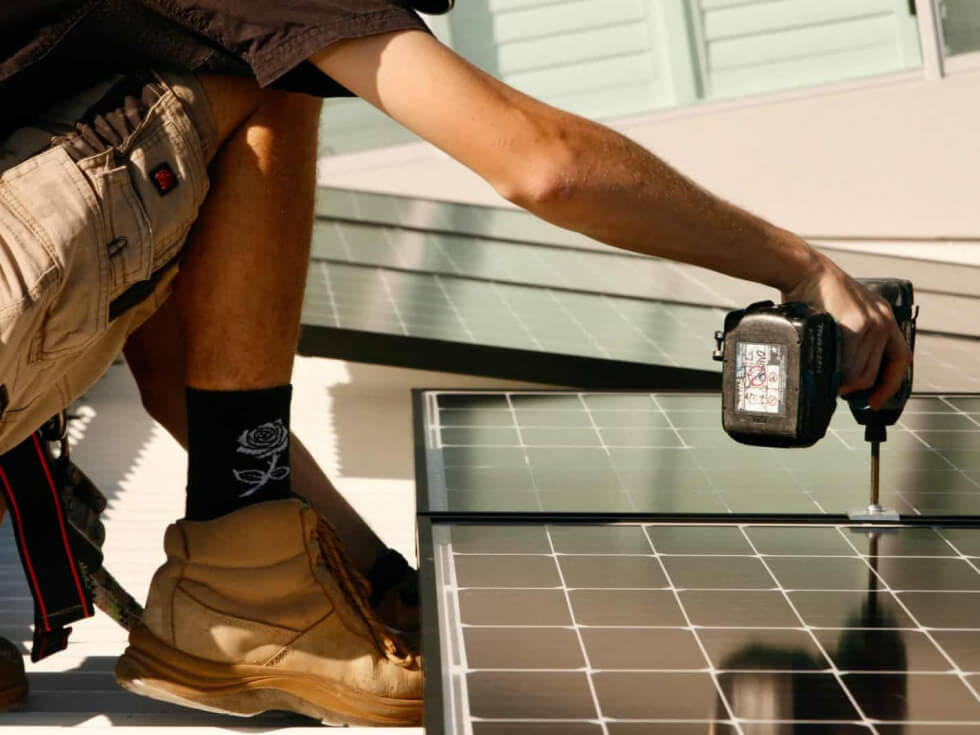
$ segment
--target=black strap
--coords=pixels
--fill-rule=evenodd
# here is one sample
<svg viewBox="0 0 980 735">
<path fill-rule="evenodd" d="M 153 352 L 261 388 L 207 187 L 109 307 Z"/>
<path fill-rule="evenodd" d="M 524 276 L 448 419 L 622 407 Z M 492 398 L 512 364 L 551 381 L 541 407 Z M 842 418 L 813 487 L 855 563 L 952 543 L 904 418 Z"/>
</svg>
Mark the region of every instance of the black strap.
<svg viewBox="0 0 980 735">
<path fill-rule="evenodd" d="M 72 536 L 77 534 L 67 521 L 61 498 L 63 463 L 55 463 L 46 447 L 40 431 L 0 457 L 0 486 L 10 512 L 22 564 L 34 599 L 35 629 L 31 658 L 36 662 L 66 647 L 71 628 L 65 627 L 70 623 L 93 615 L 92 599 L 84 581 L 79 561 L 87 562 L 93 570 L 101 564 L 101 554 L 90 559 L 77 558 L 77 544 L 73 549 Z"/>
</svg>

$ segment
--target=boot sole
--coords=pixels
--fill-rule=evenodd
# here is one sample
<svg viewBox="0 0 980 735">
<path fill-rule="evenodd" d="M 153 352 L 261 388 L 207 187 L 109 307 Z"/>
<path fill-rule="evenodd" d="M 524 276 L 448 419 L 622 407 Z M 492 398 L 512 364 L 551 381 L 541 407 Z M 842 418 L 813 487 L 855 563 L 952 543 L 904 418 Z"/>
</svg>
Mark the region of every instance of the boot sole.
<svg viewBox="0 0 980 735">
<path fill-rule="evenodd" d="M 25 704 L 28 694 L 28 686 L 25 682 L 0 690 L 0 713 L 13 711 L 19 709 Z"/>
<path fill-rule="evenodd" d="M 422 723 L 422 700 L 389 698 L 368 694 L 307 673 L 272 671 L 263 666 L 215 663 L 194 657 L 172 648 L 157 638 L 141 625 L 130 634 L 130 644 L 118 661 L 115 672 L 116 681 L 122 688 L 139 695 L 196 709 L 247 717 L 273 710 L 292 711 L 331 725 L 414 725 Z"/>
</svg>

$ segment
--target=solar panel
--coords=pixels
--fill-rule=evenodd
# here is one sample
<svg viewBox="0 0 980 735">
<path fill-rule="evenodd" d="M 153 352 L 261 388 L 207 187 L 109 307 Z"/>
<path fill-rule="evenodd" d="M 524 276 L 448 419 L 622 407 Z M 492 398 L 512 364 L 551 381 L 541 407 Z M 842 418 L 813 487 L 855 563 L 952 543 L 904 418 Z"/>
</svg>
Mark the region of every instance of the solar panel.
<svg viewBox="0 0 980 735">
<path fill-rule="evenodd" d="M 394 195 L 321 187 L 317 196 L 317 215 L 324 219 L 378 225 L 537 244 L 580 248 L 610 252 L 620 252 L 589 238 L 545 222 L 523 210 L 430 200 Z M 940 293 L 980 296 L 980 281 L 977 267 L 961 263 L 942 261 L 943 247 L 936 247 L 936 258 L 928 260 L 870 251 L 847 249 L 839 239 L 817 236 L 813 241 L 849 272 L 862 276 L 888 276 L 912 280 L 920 289 Z M 888 237 L 880 240 L 888 245 Z"/>
<path fill-rule="evenodd" d="M 980 391 L 980 371 L 976 370 L 980 362 L 980 341 L 964 339 L 940 335 L 917 335 L 915 349 L 914 386 L 917 391 L 954 391 L 969 392 Z"/>
<path fill-rule="evenodd" d="M 843 516 L 868 503 L 869 448 L 846 406 L 840 402 L 827 436 L 812 448 L 792 450 L 744 446 L 733 441 L 721 428 L 720 394 L 663 393 L 517 392 L 497 391 L 468 392 L 428 391 L 416 393 L 419 505 L 421 512 L 473 515 L 576 513 L 607 516 L 699 514 L 703 516 Z M 881 449 L 881 501 L 906 517 L 980 517 L 980 396 L 913 396 Z"/>
<path fill-rule="evenodd" d="M 351 222 L 319 221 L 314 230 L 313 259 L 457 276 L 633 297 L 730 308 L 738 308 L 763 299 L 779 300 L 779 294 L 773 289 L 697 267 L 644 256 L 608 247 L 599 252 L 567 247 L 503 241 L 490 236 L 452 235 Z M 974 317 L 978 304 L 977 273 L 972 274 L 970 287 L 961 282 L 971 267 L 837 251 L 832 256 L 856 276 L 905 277 L 917 286 L 917 302 L 921 305 L 920 330 L 956 335 L 980 336 L 980 325 Z"/>
<path fill-rule="evenodd" d="M 776 291 L 759 285 L 692 267 L 611 248 L 603 252 L 592 252 L 579 249 L 510 242 L 482 237 L 440 234 L 343 222 L 318 222 L 314 230 L 313 259 L 478 279 L 655 300 L 734 308 L 767 298 L 778 298 Z"/>
<path fill-rule="evenodd" d="M 713 332 L 720 327 L 726 310 L 457 277 L 321 261 L 314 262 L 308 274 L 300 351 L 304 354 L 585 387 L 666 388 L 716 388 L 720 383 L 719 367 L 711 358 Z M 979 389 L 980 379 L 973 368 L 980 360 L 980 341 L 921 334 L 917 340 L 916 385 L 917 390 L 966 391 Z"/>
<path fill-rule="evenodd" d="M 717 387 L 718 366 L 709 360 L 711 334 L 722 324 L 718 306 L 727 309 L 777 295 L 769 289 L 703 269 L 611 249 L 542 222 L 523 212 L 351 192 L 323 191 L 320 198 L 321 221 L 317 224 L 303 319 L 302 353 L 585 387 L 619 386 L 632 388 Z M 834 256 L 860 274 L 910 276 L 918 286 L 922 311 L 920 331 L 916 389 L 962 391 L 978 389 L 980 379 L 971 373 L 980 356 L 980 340 L 954 338 L 980 335 L 975 314 L 975 280 L 963 275 L 964 267 L 840 251 Z"/>
<path fill-rule="evenodd" d="M 863 735 L 960 735 L 980 731 L 980 529 L 901 526 L 869 534 L 868 528 L 839 525 L 800 526 L 641 524 L 565 525 L 541 521 L 519 525 L 465 524 L 422 519 L 420 533 L 426 629 L 427 733 L 482 735 L 540 734 L 625 735 L 824 733 Z"/>
<path fill-rule="evenodd" d="M 327 187 L 319 187 L 317 195 L 317 215 L 322 219 L 403 228 L 537 244 L 580 248 L 610 252 L 617 251 L 592 239 L 548 223 L 521 209 L 465 204 Z M 863 276 L 880 276 L 886 272 L 891 277 L 907 278 L 928 291 L 980 296 L 980 281 L 977 277 L 977 266 L 942 261 L 943 248 L 936 248 L 936 259 L 926 260 L 864 250 L 847 250 L 838 239 L 817 236 L 813 241 L 846 269 Z"/>
<path fill-rule="evenodd" d="M 333 220 L 360 222 L 437 232 L 480 236 L 520 242 L 559 245 L 589 249 L 607 249 L 608 247 L 582 235 L 552 225 L 518 209 L 487 207 L 349 190 L 320 187 L 317 192 L 316 213 L 318 217 Z"/>
<path fill-rule="evenodd" d="M 455 277 L 319 262 L 310 269 L 303 314 L 304 334 L 300 350 L 308 353 L 413 366 L 576 385 L 618 384 L 648 386 L 666 380 L 674 385 L 718 386 L 720 380 L 711 356 L 713 333 L 724 316 L 721 310 L 473 280 Z"/>
</svg>

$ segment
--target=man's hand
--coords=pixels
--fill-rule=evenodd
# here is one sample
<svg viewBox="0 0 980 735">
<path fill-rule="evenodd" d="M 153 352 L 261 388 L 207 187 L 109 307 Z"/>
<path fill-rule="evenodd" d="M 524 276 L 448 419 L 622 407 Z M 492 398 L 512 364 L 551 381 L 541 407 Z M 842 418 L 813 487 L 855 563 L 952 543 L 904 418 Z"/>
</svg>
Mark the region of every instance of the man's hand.
<svg viewBox="0 0 980 735">
<path fill-rule="evenodd" d="M 889 304 L 846 274 L 827 257 L 817 254 L 813 268 L 793 289 L 783 294 L 784 300 L 805 302 L 817 310 L 831 313 L 840 325 L 843 334 L 841 394 L 873 388 L 869 403 L 872 410 L 877 410 L 899 389 L 905 372 L 912 360 L 912 353 L 899 329 Z"/>
</svg>

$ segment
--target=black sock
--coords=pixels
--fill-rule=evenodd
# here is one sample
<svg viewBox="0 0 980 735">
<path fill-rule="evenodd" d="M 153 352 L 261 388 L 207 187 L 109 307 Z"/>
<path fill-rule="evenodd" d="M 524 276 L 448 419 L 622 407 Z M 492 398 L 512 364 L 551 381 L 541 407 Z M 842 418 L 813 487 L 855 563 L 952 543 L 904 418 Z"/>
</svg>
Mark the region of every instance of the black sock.
<svg viewBox="0 0 980 735">
<path fill-rule="evenodd" d="M 188 429 L 188 476 L 186 514 L 188 520 L 210 520 L 251 504 L 290 497 L 289 416 L 291 385 L 266 389 L 238 391 L 217 391 L 186 389 Z"/>
</svg>

